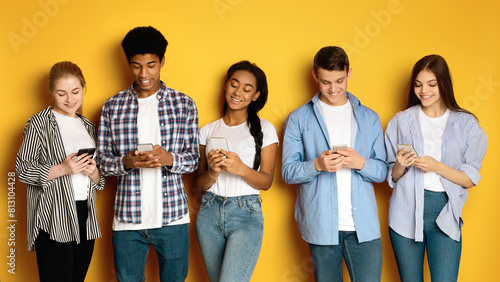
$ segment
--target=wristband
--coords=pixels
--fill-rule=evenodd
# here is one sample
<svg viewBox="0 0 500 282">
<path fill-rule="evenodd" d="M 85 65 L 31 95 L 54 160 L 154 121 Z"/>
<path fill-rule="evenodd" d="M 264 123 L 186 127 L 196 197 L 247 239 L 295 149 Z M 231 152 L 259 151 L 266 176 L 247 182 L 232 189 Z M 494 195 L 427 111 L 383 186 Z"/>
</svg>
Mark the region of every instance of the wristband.
<svg viewBox="0 0 500 282">
<path fill-rule="evenodd" d="M 210 178 L 213 179 L 217 180 L 218 177 L 215 177 L 215 178 L 211 175 L 210 170 L 211 172 L 210 166 L 208 172 Z"/>
</svg>

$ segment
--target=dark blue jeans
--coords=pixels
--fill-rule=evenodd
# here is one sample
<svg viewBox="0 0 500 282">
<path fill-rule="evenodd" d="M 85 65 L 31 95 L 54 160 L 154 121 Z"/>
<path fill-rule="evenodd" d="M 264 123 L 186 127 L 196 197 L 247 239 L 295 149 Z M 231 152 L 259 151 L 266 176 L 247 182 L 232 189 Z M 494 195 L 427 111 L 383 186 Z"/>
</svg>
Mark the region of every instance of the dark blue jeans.
<svg viewBox="0 0 500 282">
<path fill-rule="evenodd" d="M 185 281 L 187 276 L 189 260 L 189 224 L 183 224 L 181 225 L 166 226 L 156 229 L 152 229 L 132 231 L 113 231 L 113 236 L 112 240 L 116 275 L 119 281 L 134 282 L 145 281 L 145 267 L 150 245 L 153 245 L 156 251 L 159 265 L 160 277 L 160 281 Z"/>
<path fill-rule="evenodd" d="M 352 282 L 361 282 L 380 281 L 382 268 L 382 248 L 380 238 L 375 240 L 359 243 L 357 237 L 356 232 L 352 231 L 339 231 L 339 245 L 319 245 L 309 244 L 312 257 L 315 280 L 319 282 L 324 281 L 343 281 L 342 268 L 342 258 L 344 258 Z"/>
<path fill-rule="evenodd" d="M 462 242 L 453 240 L 440 230 L 436 223 L 436 219 L 439 214 L 447 202 L 448 198 L 445 192 L 434 192 L 426 190 L 424 198 L 424 237 L 423 242 L 417 242 L 413 239 L 406 238 L 400 235 L 390 228 L 390 237 L 396 259 L 401 281 L 405 282 L 410 281 L 423 281 L 423 266 L 425 249 L 427 249 L 427 254 L 430 272 L 432 281 L 446 282 L 447 281 L 457 281 L 461 254 Z"/>
</svg>

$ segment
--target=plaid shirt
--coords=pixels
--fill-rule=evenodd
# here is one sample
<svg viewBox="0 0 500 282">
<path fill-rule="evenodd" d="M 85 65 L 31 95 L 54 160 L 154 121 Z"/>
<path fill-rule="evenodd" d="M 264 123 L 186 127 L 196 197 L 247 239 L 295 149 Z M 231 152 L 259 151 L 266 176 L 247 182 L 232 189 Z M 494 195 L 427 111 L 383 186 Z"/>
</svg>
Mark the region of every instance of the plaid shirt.
<svg viewBox="0 0 500 282">
<path fill-rule="evenodd" d="M 126 170 L 123 164 L 123 157 L 130 151 L 135 149 L 138 142 L 138 129 L 137 125 L 138 109 L 138 96 L 132 86 L 107 100 L 102 107 L 98 137 L 97 161 L 101 169 L 106 176 L 118 176 L 118 184 L 114 206 L 115 215 L 121 222 L 141 224 L 141 192 L 140 173 L 139 169 Z M 163 215 L 163 226 L 186 215 L 188 208 L 187 198 L 182 179 L 182 173 L 190 173 L 197 169 L 199 161 L 198 116 L 196 105 L 190 97 L 180 92 L 169 88 L 162 82 L 162 86 L 156 95 L 159 101 L 158 110 L 161 138 L 161 146 L 173 155 L 173 163 L 171 167 L 162 167 Z"/>
</svg>

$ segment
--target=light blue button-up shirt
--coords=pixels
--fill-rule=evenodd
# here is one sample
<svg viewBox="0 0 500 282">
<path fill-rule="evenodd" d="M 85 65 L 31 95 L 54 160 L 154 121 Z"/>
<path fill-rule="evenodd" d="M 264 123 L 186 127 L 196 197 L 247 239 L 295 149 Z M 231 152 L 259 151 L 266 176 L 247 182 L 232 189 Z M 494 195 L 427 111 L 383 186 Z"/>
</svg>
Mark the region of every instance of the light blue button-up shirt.
<svg viewBox="0 0 500 282">
<path fill-rule="evenodd" d="M 392 179 L 392 170 L 396 161 L 397 143 L 413 144 L 418 156 L 424 156 L 424 142 L 420 125 L 419 112 L 419 104 L 395 115 L 388 124 L 385 134 L 385 140 L 387 151 L 387 159 L 390 166 L 387 177 L 390 187 L 394 188 L 390 201 L 389 214 L 389 226 L 400 235 L 423 242 L 424 183 L 424 175 L 423 171 L 413 166 L 409 167 L 405 174 L 395 183 Z M 441 162 L 450 167 L 464 172 L 476 186 L 481 178 L 480 171 L 482 160 L 486 153 L 487 141 L 486 135 L 474 117 L 467 113 L 451 111 L 444 133 L 442 143 Z M 438 227 L 452 239 L 459 241 L 461 236 L 460 229 L 463 223 L 461 213 L 468 195 L 468 189 L 454 183 L 447 179 L 439 177 L 448 197 L 448 201 L 436 220 Z"/>
<path fill-rule="evenodd" d="M 295 217 L 303 239 L 309 243 L 319 245 L 338 245 L 338 211 L 337 184 L 335 172 L 316 171 L 314 161 L 324 151 L 332 148 L 327 127 L 323 118 L 318 104 L 320 93 L 317 93 L 311 100 L 291 113 L 286 120 L 283 144 L 282 171 L 282 178 L 289 184 L 297 184 L 297 198 L 295 206 Z M 352 127 L 351 133 L 353 137 L 350 144 L 365 160 L 364 167 L 360 170 L 352 170 L 352 211 L 357 235 L 359 242 L 371 241 L 380 237 L 380 227 L 377 206 L 372 182 L 383 182 L 387 174 L 388 166 L 385 160 L 386 156 L 382 126 L 378 115 L 372 110 L 362 105 L 354 95 L 347 93 L 347 97 L 353 108 Z"/>
</svg>

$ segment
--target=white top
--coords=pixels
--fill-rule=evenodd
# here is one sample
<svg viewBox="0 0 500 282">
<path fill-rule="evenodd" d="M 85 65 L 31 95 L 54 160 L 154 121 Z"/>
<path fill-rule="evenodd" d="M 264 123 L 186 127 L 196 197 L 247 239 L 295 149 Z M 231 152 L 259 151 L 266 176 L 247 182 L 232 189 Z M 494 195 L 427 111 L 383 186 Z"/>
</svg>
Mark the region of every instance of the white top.
<svg viewBox="0 0 500 282">
<path fill-rule="evenodd" d="M 326 124 L 332 146 L 335 145 L 345 144 L 349 146 L 351 143 L 351 126 L 353 110 L 351 104 L 348 100 L 343 106 L 332 106 L 325 103 L 320 100 L 319 104 L 324 120 Z M 348 168 L 342 168 L 336 172 L 337 189 L 339 216 L 339 230 L 344 231 L 355 231 L 354 219 L 353 219 L 351 198 L 352 182 L 352 171 Z"/>
<path fill-rule="evenodd" d="M 200 145 L 206 146 L 205 152 L 207 157 L 212 147 L 210 141 L 210 137 L 225 137 L 230 151 L 237 153 L 243 163 L 252 169 L 255 155 L 255 142 L 253 137 L 250 132 L 247 122 L 234 126 L 227 126 L 224 122 L 222 118 L 217 120 L 204 126 L 200 129 Z M 208 191 L 220 196 L 227 197 L 231 197 L 249 195 L 258 195 L 260 191 L 255 189 L 239 176 L 223 171 L 219 175 L 217 180 Z M 275 127 L 268 121 L 260 118 L 263 135 L 263 143 L 262 148 L 275 143 L 279 142 Z"/>
<path fill-rule="evenodd" d="M 79 149 L 86 148 L 96 148 L 96 143 L 89 134 L 82 120 L 77 117 L 71 117 L 52 111 L 57 121 L 60 132 L 62 138 L 66 156 L 78 152 Z M 90 178 L 81 172 L 71 176 L 74 193 L 76 202 L 88 199 L 88 190 L 90 186 Z"/>
<path fill-rule="evenodd" d="M 115 231 L 126 230 L 136 230 L 160 228 L 162 227 L 163 210 L 162 205 L 162 174 L 160 169 L 152 168 L 140 168 L 141 194 L 141 215 L 142 223 L 138 224 L 122 222 L 114 216 L 112 229 Z M 147 97 L 138 99 L 139 108 L 137 120 L 138 130 L 138 139 L 139 143 L 150 143 L 154 145 L 161 143 L 161 137 L 159 124 L 158 109 L 159 101 L 156 94 Z M 189 211 L 184 217 L 176 221 L 171 222 L 167 225 L 176 225 L 190 222 Z"/>
<path fill-rule="evenodd" d="M 427 116 L 419 106 L 419 118 L 424 144 L 424 155 L 430 156 L 441 162 L 442 146 L 443 137 L 450 112 L 448 108 L 442 116 L 434 118 Z M 424 172 L 424 189 L 439 192 L 446 192 L 441 182 L 441 176 L 435 172 Z"/>
</svg>

